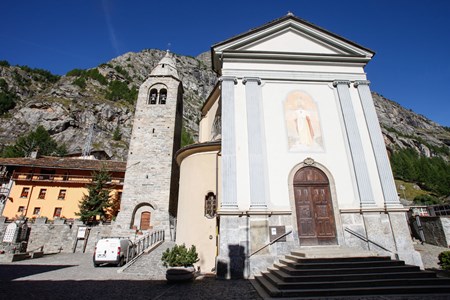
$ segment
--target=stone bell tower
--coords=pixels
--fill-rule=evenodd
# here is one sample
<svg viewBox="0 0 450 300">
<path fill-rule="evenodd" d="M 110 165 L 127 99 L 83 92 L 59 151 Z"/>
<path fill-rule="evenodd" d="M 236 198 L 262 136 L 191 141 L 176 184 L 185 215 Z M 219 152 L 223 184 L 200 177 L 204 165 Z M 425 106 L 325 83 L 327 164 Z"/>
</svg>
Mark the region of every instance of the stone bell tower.
<svg viewBox="0 0 450 300">
<path fill-rule="evenodd" d="M 181 137 L 183 88 L 177 72 L 175 61 L 171 54 L 167 51 L 165 56 L 152 71 L 150 76 L 140 87 L 135 113 L 126 171 L 120 211 L 115 222 L 115 229 L 120 232 L 125 232 L 129 229 L 149 230 L 154 229 L 164 229 L 168 239 L 170 226 L 170 216 L 175 216 L 178 193 L 179 170 L 174 158 L 175 153 L 180 147 Z"/>
</svg>

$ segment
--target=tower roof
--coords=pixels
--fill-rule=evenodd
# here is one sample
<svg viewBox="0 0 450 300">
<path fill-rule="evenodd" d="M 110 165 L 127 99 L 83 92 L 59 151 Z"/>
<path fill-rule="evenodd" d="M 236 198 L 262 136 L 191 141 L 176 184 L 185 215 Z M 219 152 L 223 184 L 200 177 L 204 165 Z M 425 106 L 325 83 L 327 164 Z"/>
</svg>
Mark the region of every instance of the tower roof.
<svg viewBox="0 0 450 300">
<path fill-rule="evenodd" d="M 166 54 L 152 71 L 151 74 L 153 76 L 171 76 L 176 78 L 179 79 L 175 61 L 169 51 L 167 50 Z"/>
</svg>

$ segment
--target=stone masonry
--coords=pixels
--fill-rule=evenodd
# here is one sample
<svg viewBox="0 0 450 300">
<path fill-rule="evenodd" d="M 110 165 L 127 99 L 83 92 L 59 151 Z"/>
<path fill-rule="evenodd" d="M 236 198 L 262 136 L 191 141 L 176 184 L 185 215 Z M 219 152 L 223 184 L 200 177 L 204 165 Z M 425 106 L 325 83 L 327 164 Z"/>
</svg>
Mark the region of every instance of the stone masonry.
<svg viewBox="0 0 450 300">
<path fill-rule="evenodd" d="M 121 203 L 121 208 L 115 223 L 115 232 L 123 234 L 135 225 L 139 229 L 139 223 L 142 212 L 150 212 L 151 216 L 150 223 L 151 229 L 164 229 L 168 238 L 170 234 L 170 216 L 175 216 L 178 188 L 179 170 L 174 158 L 176 151 L 180 148 L 182 111 L 182 85 L 179 79 L 175 63 L 168 52 L 166 55 L 153 70 L 150 76 L 140 87 L 136 108 L 125 177 L 123 193 Z M 152 93 L 156 93 L 153 100 Z M 164 100 L 164 92 L 167 96 Z"/>
</svg>

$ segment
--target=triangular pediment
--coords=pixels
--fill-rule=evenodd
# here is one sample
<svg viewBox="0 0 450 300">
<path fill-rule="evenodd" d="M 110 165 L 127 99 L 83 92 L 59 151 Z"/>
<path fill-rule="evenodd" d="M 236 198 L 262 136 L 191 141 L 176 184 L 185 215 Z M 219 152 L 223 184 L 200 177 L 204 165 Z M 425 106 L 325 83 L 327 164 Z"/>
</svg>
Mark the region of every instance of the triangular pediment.
<svg viewBox="0 0 450 300">
<path fill-rule="evenodd" d="M 271 56 L 284 54 L 295 55 L 300 55 L 331 56 L 364 58 L 368 61 L 375 53 L 370 50 L 335 34 L 289 14 L 289 15 L 247 32 L 212 46 L 212 52 L 214 60 L 214 67 L 219 66 L 218 59 L 225 54 L 230 53 L 239 53 L 242 57 L 245 53 L 254 54 L 266 54 Z"/>
<path fill-rule="evenodd" d="M 273 33 L 248 44 L 239 45 L 235 50 L 259 51 L 276 52 L 303 53 L 326 54 L 349 54 L 344 51 L 316 38 L 309 36 L 302 32 L 293 28 L 286 28 L 278 32 Z"/>
</svg>

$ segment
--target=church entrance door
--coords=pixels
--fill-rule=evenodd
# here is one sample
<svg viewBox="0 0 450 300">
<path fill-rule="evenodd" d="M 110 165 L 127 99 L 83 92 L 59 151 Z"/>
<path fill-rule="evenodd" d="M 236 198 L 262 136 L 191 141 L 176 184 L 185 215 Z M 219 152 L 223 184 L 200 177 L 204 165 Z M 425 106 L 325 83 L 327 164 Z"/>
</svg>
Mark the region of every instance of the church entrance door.
<svg viewBox="0 0 450 300">
<path fill-rule="evenodd" d="M 295 199 L 295 203 L 298 231 L 301 246 L 324 245 L 337 244 L 335 223 L 330 192 L 329 181 L 326 175 L 320 170 L 314 167 L 304 167 L 295 174 L 293 183 Z"/>
</svg>

